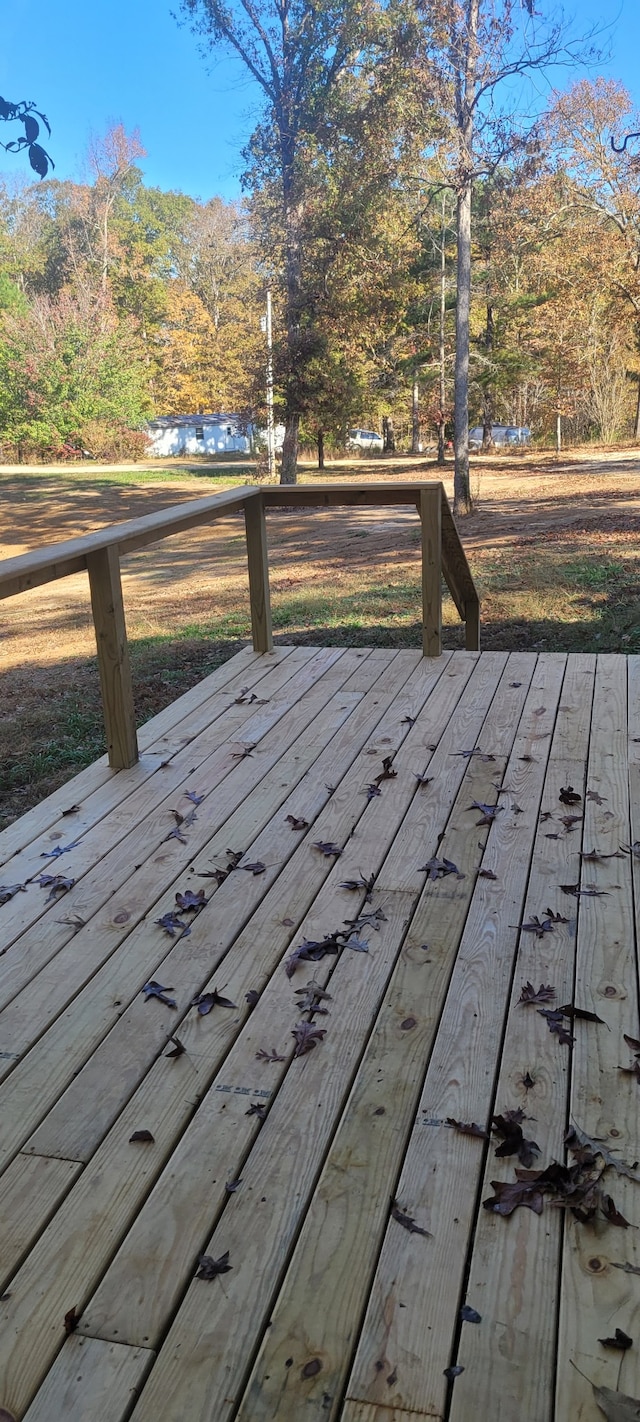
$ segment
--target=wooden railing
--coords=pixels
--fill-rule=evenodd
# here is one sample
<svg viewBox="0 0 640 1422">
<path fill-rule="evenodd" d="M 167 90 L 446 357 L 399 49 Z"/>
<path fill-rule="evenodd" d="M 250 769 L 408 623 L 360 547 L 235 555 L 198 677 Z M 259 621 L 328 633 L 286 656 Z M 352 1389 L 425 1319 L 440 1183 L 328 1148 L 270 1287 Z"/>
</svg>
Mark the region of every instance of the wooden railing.
<svg viewBox="0 0 640 1422">
<path fill-rule="evenodd" d="M 131 675 L 119 563 L 124 555 L 193 527 L 207 524 L 236 511 L 244 511 L 253 645 L 256 652 L 265 653 L 273 649 L 265 510 L 271 507 L 327 507 L 337 505 L 416 506 L 421 522 L 423 655 L 439 656 L 442 649 L 442 579 L 443 575 L 461 619 L 466 623 L 466 649 L 479 649 L 479 599 L 441 482 L 396 484 L 321 484 L 297 486 L 246 487 L 184 503 L 63 543 L 45 546 L 0 563 L 0 598 L 5 598 L 84 570 L 88 572 L 97 650 L 109 762 L 115 770 L 135 764 L 138 754 Z"/>
</svg>

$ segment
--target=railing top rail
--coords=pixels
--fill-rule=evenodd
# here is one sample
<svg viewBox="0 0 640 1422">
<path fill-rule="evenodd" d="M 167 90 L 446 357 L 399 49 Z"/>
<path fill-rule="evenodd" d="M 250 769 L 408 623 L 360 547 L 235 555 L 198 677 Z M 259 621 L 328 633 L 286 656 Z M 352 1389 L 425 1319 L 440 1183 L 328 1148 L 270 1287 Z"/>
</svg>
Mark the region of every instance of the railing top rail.
<svg viewBox="0 0 640 1422">
<path fill-rule="evenodd" d="M 57 544 L 45 545 L 0 562 L 0 598 L 6 598 L 15 594 L 86 569 L 88 555 L 116 545 L 121 556 L 200 524 L 243 508 L 248 500 L 260 497 L 260 490 L 249 485 L 236 489 L 182 503 L 115 525 L 109 525 L 92 533 Z"/>
<path fill-rule="evenodd" d="M 310 506 L 366 504 L 374 505 L 418 505 L 422 489 L 441 487 L 441 481 L 407 482 L 391 483 L 387 482 L 363 483 L 354 481 L 346 483 L 317 483 L 306 485 L 283 485 L 263 487 L 262 492 L 265 506 L 290 506 L 297 504 Z"/>
</svg>

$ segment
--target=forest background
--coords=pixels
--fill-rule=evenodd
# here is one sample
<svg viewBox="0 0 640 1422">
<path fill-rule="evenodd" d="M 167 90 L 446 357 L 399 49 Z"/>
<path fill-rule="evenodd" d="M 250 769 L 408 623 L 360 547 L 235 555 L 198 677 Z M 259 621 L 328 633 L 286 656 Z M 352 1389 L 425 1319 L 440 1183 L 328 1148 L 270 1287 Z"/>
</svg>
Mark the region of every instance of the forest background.
<svg viewBox="0 0 640 1422">
<path fill-rule="evenodd" d="M 245 150 L 244 199 L 204 201 L 142 181 L 143 140 L 117 123 L 88 146 L 85 179 L 28 183 L 11 173 L 8 158 L 0 188 L 0 437 L 3 459 L 56 459 L 69 446 L 83 447 L 100 459 L 141 457 L 145 449 L 144 422 L 154 415 L 224 410 L 260 424 L 265 420 L 265 339 L 260 326 L 267 287 L 273 288 L 277 415 L 294 406 L 302 443 L 342 448 L 349 426 L 392 423 L 399 444 L 416 451 L 451 429 L 456 315 L 456 171 L 448 96 L 428 63 L 438 41 L 432 18 L 409 5 L 366 8 L 367 48 L 359 31 L 358 63 L 343 64 L 337 85 L 325 86 L 334 10 L 322 6 L 324 70 L 307 82 L 296 163 L 295 250 L 298 303 L 295 351 L 287 337 L 287 252 L 282 227 L 282 175 L 269 102 Z M 473 180 L 469 408 L 471 424 L 530 426 L 539 442 L 638 439 L 640 432 L 640 167 L 631 152 L 613 153 L 609 138 L 640 127 L 629 93 L 612 79 L 578 77 L 530 121 L 508 109 L 512 94 L 496 117 L 509 141 Z M 363 26 L 363 6 L 341 6 L 339 22 Z M 295 13 L 302 28 L 312 9 L 302 2 Z"/>
</svg>

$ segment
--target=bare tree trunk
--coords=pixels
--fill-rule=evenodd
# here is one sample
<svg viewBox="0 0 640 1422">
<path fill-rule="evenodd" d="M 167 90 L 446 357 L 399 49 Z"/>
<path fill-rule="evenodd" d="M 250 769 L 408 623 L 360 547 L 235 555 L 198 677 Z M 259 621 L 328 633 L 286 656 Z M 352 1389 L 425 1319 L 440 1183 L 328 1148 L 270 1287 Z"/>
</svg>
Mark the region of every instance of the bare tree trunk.
<svg viewBox="0 0 640 1422">
<path fill-rule="evenodd" d="M 437 462 L 440 467 L 445 465 L 445 406 L 446 402 L 445 337 L 446 295 L 446 196 L 443 192 L 442 205 L 440 284 L 439 343 L 439 402 L 440 406 L 437 431 L 438 445 Z"/>
<path fill-rule="evenodd" d="M 493 424 L 493 411 L 494 405 L 493 392 L 490 387 L 485 386 L 483 405 L 483 421 L 482 448 L 483 452 L 488 452 L 493 448 L 494 444 L 492 432 Z M 489 361 L 493 350 L 495 329 L 494 325 L 493 310 L 492 305 L 487 305 L 484 350 Z"/>
<path fill-rule="evenodd" d="M 287 414 L 285 418 L 285 430 L 282 453 L 280 484 L 292 485 L 297 483 L 297 466 L 300 416 L 296 414 Z"/>
<path fill-rule="evenodd" d="M 562 450 L 562 417 L 559 411 L 556 418 L 556 452 L 559 454 Z"/>
<path fill-rule="evenodd" d="M 634 439 L 636 443 L 640 442 L 640 380 L 639 378 L 638 387 L 634 432 Z"/>
<path fill-rule="evenodd" d="M 324 451 L 324 431 L 320 428 L 317 433 L 318 468 L 320 470 L 324 470 L 325 466 Z"/>
<path fill-rule="evenodd" d="M 419 388 L 417 374 L 414 374 L 412 392 L 412 438 L 411 453 L 416 456 L 420 451 L 419 447 L 420 443 L 419 399 Z"/>
<path fill-rule="evenodd" d="M 454 379 L 455 427 L 454 511 L 458 514 L 470 514 L 473 510 L 470 483 L 469 460 L 469 419 L 468 396 L 469 370 L 469 335 L 471 280 L 471 211 L 472 183 L 470 175 L 459 190 L 457 205 L 457 286 L 455 374 Z"/>
</svg>

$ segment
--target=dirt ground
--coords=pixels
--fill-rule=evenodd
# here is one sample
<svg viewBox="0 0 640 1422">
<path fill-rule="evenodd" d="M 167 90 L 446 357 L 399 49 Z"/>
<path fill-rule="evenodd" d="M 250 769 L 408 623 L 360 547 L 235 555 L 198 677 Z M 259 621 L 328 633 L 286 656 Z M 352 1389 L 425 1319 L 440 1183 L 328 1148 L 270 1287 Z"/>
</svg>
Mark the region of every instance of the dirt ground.
<svg viewBox="0 0 640 1422">
<path fill-rule="evenodd" d="M 481 595 L 483 647 L 640 650 L 640 574 L 637 511 L 640 488 L 640 450 L 572 454 L 563 460 L 532 454 L 474 460 L 472 481 L 477 511 L 459 526 Z M 272 511 L 268 520 L 274 623 L 280 641 L 419 644 L 419 535 L 414 511 L 389 509 L 339 510 Z M 85 573 L 2 603 L 0 758 L 0 825 L 102 751 L 94 640 Z M 144 550 L 123 561 L 123 583 L 140 721 L 145 719 L 238 648 L 248 631 L 248 598 L 242 517 L 234 516 L 207 529 L 197 529 Z M 111 483 L 106 471 L 76 466 L 72 469 L 0 470 L 1 559 L 239 483 L 235 470 L 155 471 L 147 483 L 134 471 Z M 396 481 L 440 477 L 432 459 L 329 465 L 322 478 Z M 461 645 L 455 611 L 447 606 L 445 644 Z M 447 466 L 444 483 L 452 497 L 452 467 Z"/>
</svg>

